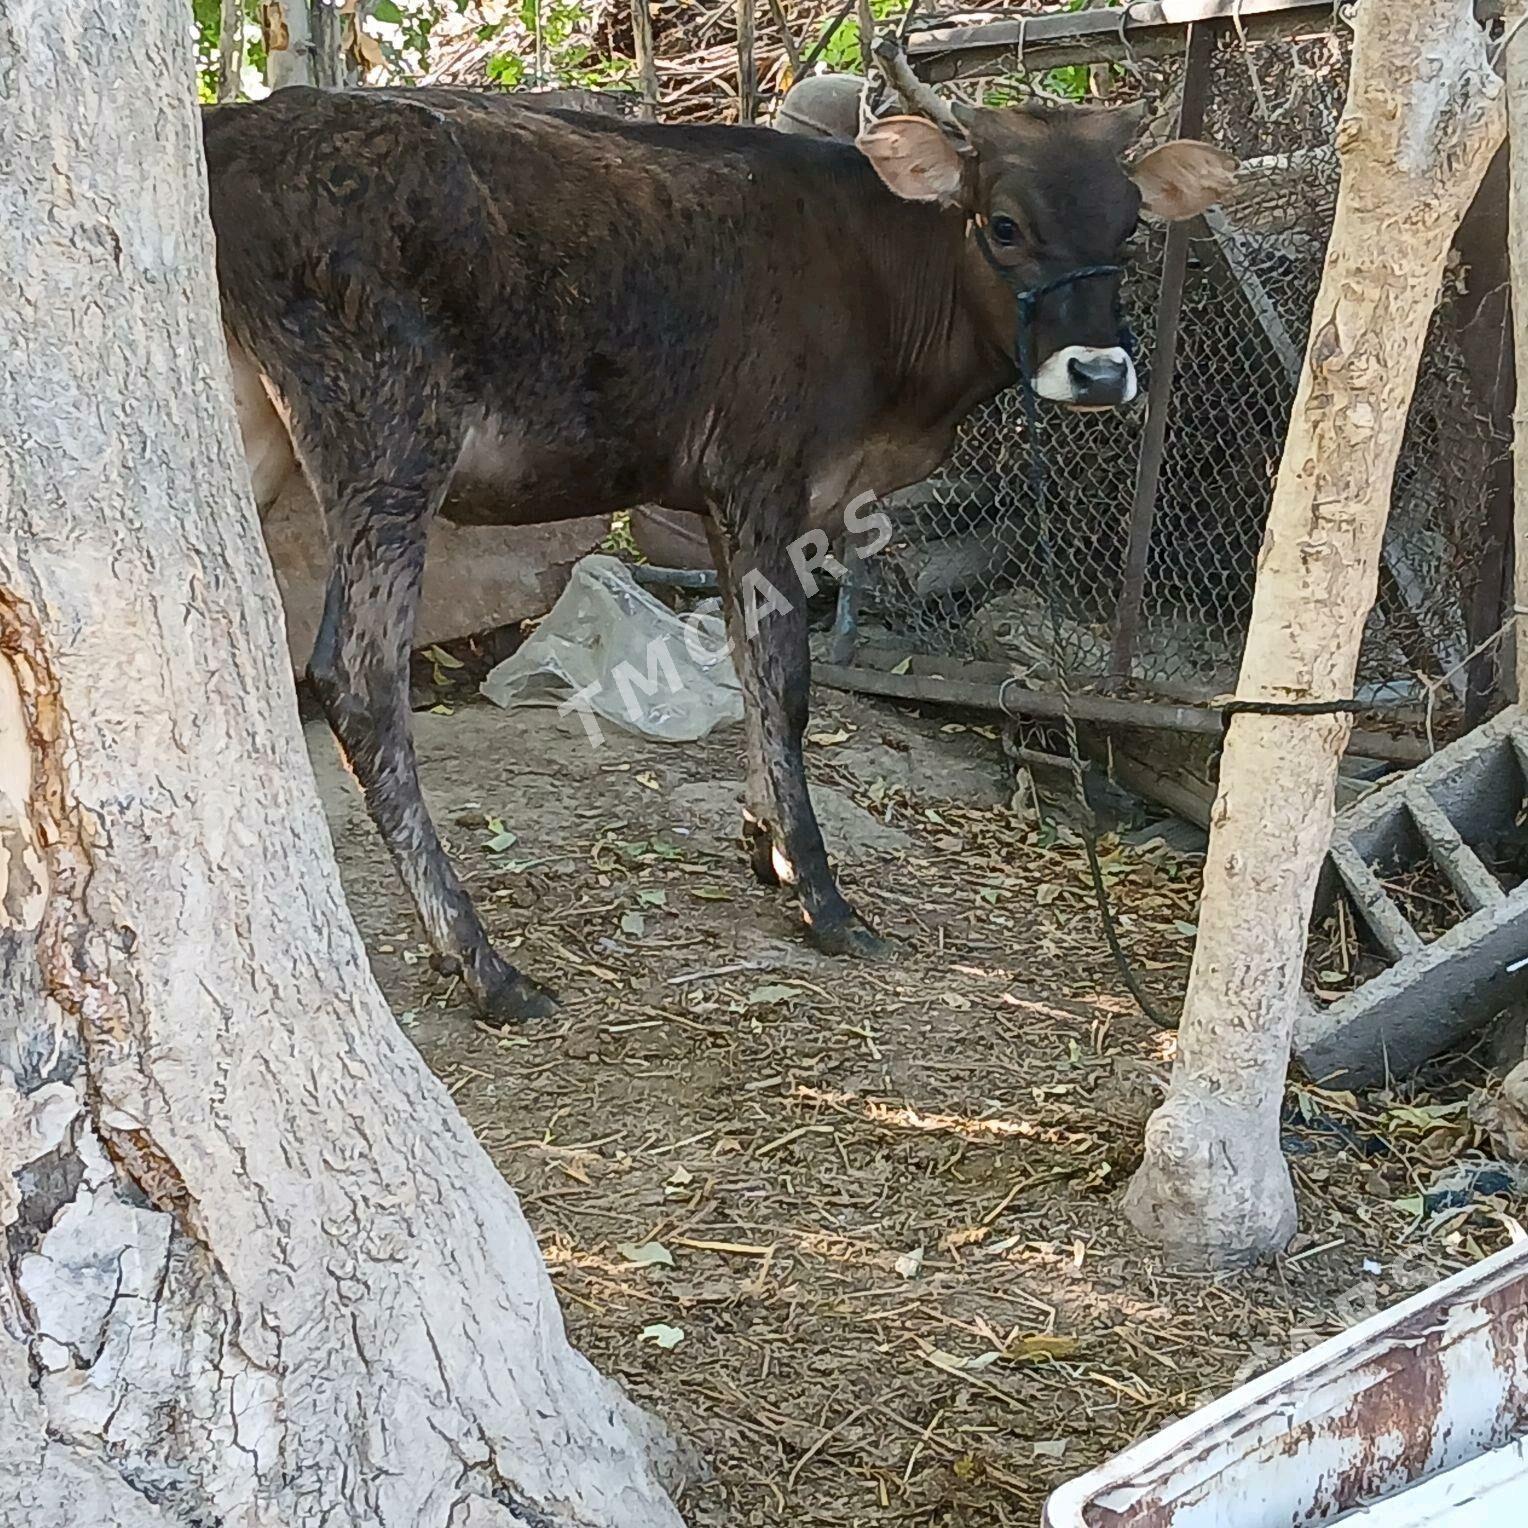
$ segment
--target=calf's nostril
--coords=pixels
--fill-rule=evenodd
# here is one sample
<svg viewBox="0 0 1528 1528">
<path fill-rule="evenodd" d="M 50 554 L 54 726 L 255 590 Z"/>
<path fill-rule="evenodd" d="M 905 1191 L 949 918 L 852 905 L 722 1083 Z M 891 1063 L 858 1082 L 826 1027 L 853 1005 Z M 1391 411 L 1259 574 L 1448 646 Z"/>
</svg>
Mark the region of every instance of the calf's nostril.
<svg viewBox="0 0 1528 1528">
<path fill-rule="evenodd" d="M 1122 360 L 1110 357 L 1096 357 L 1084 358 L 1073 357 L 1068 360 L 1068 375 L 1075 389 L 1082 395 L 1122 394 L 1127 376 L 1127 364 Z"/>
</svg>

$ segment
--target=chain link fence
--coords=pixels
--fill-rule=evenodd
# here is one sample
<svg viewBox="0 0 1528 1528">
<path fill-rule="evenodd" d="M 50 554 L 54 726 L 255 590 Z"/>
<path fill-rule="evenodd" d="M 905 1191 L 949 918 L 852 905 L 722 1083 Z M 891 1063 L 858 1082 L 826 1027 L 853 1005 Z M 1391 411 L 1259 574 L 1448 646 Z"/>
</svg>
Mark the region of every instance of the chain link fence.
<svg viewBox="0 0 1528 1528">
<path fill-rule="evenodd" d="M 1203 699 L 1233 688 L 1249 618 L 1257 557 L 1304 351 L 1336 198 L 1339 166 L 1332 139 L 1347 87 L 1348 34 L 1336 29 L 1292 41 L 1219 40 L 1211 56 L 1203 136 L 1235 153 L 1243 165 L 1236 193 L 1192 229 L 1167 433 L 1132 631 L 1126 594 L 1127 550 L 1145 417 L 1144 400 L 1116 414 L 1074 414 L 1048 407 L 1039 427 L 1050 476 L 1044 514 L 1031 489 L 1023 398 L 1014 389 L 968 419 L 954 455 L 937 476 L 898 495 L 899 536 L 871 565 L 865 635 L 908 650 L 1002 662 L 1035 687 L 1111 685 L 1170 700 Z M 1474 404 L 1445 291 L 1434 318 L 1399 464 L 1377 599 L 1361 651 L 1360 694 L 1383 706 L 1426 699 L 1439 722 L 1463 694 L 1467 615 L 1485 535 L 1488 464 L 1509 447 Z M 1165 232 L 1153 230 L 1126 280 L 1125 301 L 1138 338 L 1143 379 L 1150 374 Z M 1182 65 L 1149 62 L 1132 70 L 1124 83 L 1158 101 L 1170 100 Z M 1054 590 L 1042 547 L 1047 529 L 1053 557 Z M 1060 642 L 1052 635 L 1051 596 L 1059 616 Z"/>
</svg>

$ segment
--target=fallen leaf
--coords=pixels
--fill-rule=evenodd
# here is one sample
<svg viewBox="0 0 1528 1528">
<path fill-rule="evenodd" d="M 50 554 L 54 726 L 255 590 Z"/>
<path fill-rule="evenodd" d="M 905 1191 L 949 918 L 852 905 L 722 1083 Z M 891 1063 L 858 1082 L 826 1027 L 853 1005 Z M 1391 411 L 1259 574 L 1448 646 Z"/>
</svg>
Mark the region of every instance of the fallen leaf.
<svg viewBox="0 0 1528 1528">
<path fill-rule="evenodd" d="M 807 733 L 807 740 L 820 746 L 833 746 L 849 740 L 850 732 L 841 729 L 830 733 Z"/>
<path fill-rule="evenodd" d="M 386 58 L 377 39 L 365 32 L 358 32 L 356 38 L 356 50 L 365 69 L 381 68 Z"/>
<path fill-rule="evenodd" d="M 924 1266 L 925 1250 L 921 1245 L 910 1252 L 902 1254 L 895 1260 L 894 1267 L 897 1274 L 906 1280 L 916 1277 Z"/>
<path fill-rule="evenodd" d="M 889 671 L 892 675 L 900 675 L 907 674 L 910 669 L 910 656 L 902 660 Z"/>
<path fill-rule="evenodd" d="M 660 783 L 655 775 L 648 771 L 638 772 L 634 777 L 639 784 L 652 791 L 657 791 L 661 789 Z"/>
<path fill-rule="evenodd" d="M 951 992 L 945 992 L 940 995 L 940 1001 L 948 1007 L 957 1011 L 966 1011 L 972 1008 L 972 1001 L 959 993 Z"/>
<path fill-rule="evenodd" d="M 1059 1460 L 1064 1457 L 1068 1446 L 1066 1439 L 1059 1439 L 1035 1442 L 1032 1447 L 1033 1457 Z"/>
<path fill-rule="evenodd" d="M 1044 906 L 1055 902 L 1061 894 L 1061 887 L 1053 883 L 1045 883 L 1036 888 L 1035 900 L 1038 905 Z"/>
<path fill-rule="evenodd" d="M 438 646 L 432 646 L 425 648 L 425 654 L 435 663 L 446 669 L 455 670 L 460 669 L 464 666 L 461 660 L 454 657 Z"/>
<path fill-rule="evenodd" d="M 801 989 L 789 984 L 779 983 L 777 984 L 765 984 L 755 988 L 746 996 L 749 1004 L 771 1005 L 801 996 Z"/>
<path fill-rule="evenodd" d="M 1199 930 L 1197 924 L 1175 919 L 1173 926 L 1176 932 L 1184 938 L 1197 938 Z"/>
<path fill-rule="evenodd" d="M 500 830 L 485 842 L 485 848 L 491 852 L 501 852 L 510 848 L 517 842 L 517 835 L 507 830 Z"/>
<path fill-rule="evenodd" d="M 1078 1351 L 1079 1343 L 1075 1338 L 1039 1333 L 1019 1336 L 1006 1345 L 1005 1356 L 1014 1361 L 1036 1360 L 1043 1359 L 1051 1360 L 1065 1358 L 1073 1355 Z"/>
<path fill-rule="evenodd" d="M 995 1363 L 1003 1355 L 996 1351 L 990 1350 L 968 1358 L 958 1356 L 937 1348 L 926 1349 L 924 1356 L 937 1367 L 953 1373 L 972 1372 L 983 1370 Z"/>
<path fill-rule="evenodd" d="M 620 926 L 622 932 L 635 937 L 642 937 L 645 933 L 645 921 L 641 912 L 629 911 L 621 917 Z"/>
<path fill-rule="evenodd" d="M 691 894 L 698 899 L 712 901 L 732 901 L 731 893 L 720 887 L 708 886 L 690 888 Z"/>
<path fill-rule="evenodd" d="M 660 1265 L 674 1267 L 674 1258 L 668 1248 L 657 1242 L 650 1242 L 641 1244 L 621 1244 L 617 1249 L 622 1258 L 630 1263 L 642 1266 Z"/>
<path fill-rule="evenodd" d="M 652 1343 L 664 1350 L 672 1350 L 685 1340 L 684 1329 L 662 1323 L 656 1323 L 643 1328 L 641 1335 L 642 1339 Z"/>
<path fill-rule="evenodd" d="M 645 906 L 666 906 L 667 902 L 666 890 L 658 889 L 639 889 L 636 894 L 638 902 Z"/>
</svg>

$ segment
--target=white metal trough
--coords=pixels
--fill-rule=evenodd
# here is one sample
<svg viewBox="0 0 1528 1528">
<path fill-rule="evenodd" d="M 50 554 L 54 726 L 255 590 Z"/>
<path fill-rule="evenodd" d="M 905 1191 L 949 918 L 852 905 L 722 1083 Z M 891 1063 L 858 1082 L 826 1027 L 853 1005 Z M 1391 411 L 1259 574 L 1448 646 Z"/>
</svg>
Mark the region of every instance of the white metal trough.
<svg viewBox="0 0 1528 1528">
<path fill-rule="evenodd" d="M 1329 1340 L 1054 1491 L 1045 1506 L 1044 1528 L 1290 1528 L 1339 1521 L 1349 1528 L 1519 1528 L 1528 1521 L 1528 1242 L 1521 1242 Z"/>
</svg>

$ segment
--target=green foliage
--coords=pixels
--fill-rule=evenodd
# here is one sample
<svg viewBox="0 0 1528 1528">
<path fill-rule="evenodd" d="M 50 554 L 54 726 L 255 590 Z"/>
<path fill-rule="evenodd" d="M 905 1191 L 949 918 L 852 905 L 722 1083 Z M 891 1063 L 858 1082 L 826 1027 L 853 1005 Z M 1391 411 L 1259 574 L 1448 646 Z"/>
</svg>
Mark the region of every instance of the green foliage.
<svg viewBox="0 0 1528 1528">
<path fill-rule="evenodd" d="M 221 37 L 221 0 L 191 0 L 195 27 L 199 101 L 208 102 L 216 101 Z M 245 64 L 263 73 L 267 56 L 258 25 L 259 0 L 241 0 L 245 23 Z"/>
<path fill-rule="evenodd" d="M 221 32 L 220 0 L 193 0 L 193 16 L 195 25 L 199 99 L 205 102 L 216 100 L 219 44 Z"/>
<path fill-rule="evenodd" d="M 635 74 L 635 61 L 619 56 L 603 56 L 598 52 L 590 23 L 593 17 L 583 0 L 520 0 L 516 34 L 511 40 L 513 46 L 489 61 L 489 78 L 508 88 L 530 83 L 545 87 L 560 85 L 596 89 L 631 85 Z M 545 78 L 537 78 L 538 63 L 544 68 Z"/>
<path fill-rule="evenodd" d="M 833 72 L 861 73 L 860 30 L 857 18 L 852 16 L 845 19 L 834 32 L 818 57 Z M 870 0 L 871 14 L 878 22 L 905 11 L 905 0 Z M 804 58 L 827 31 L 832 21 L 831 15 L 821 26 L 811 44 L 803 49 Z"/>
<path fill-rule="evenodd" d="M 1041 86 L 1052 94 L 1079 101 L 1088 96 L 1089 70 L 1087 65 L 1076 64 L 1054 68 L 1042 77 Z"/>
<path fill-rule="evenodd" d="M 525 61 L 516 53 L 503 53 L 493 57 L 487 62 L 486 71 L 489 79 L 495 84 L 505 89 L 513 89 L 519 87 L 524 81 L 526 73 Z"/>
</svg>

